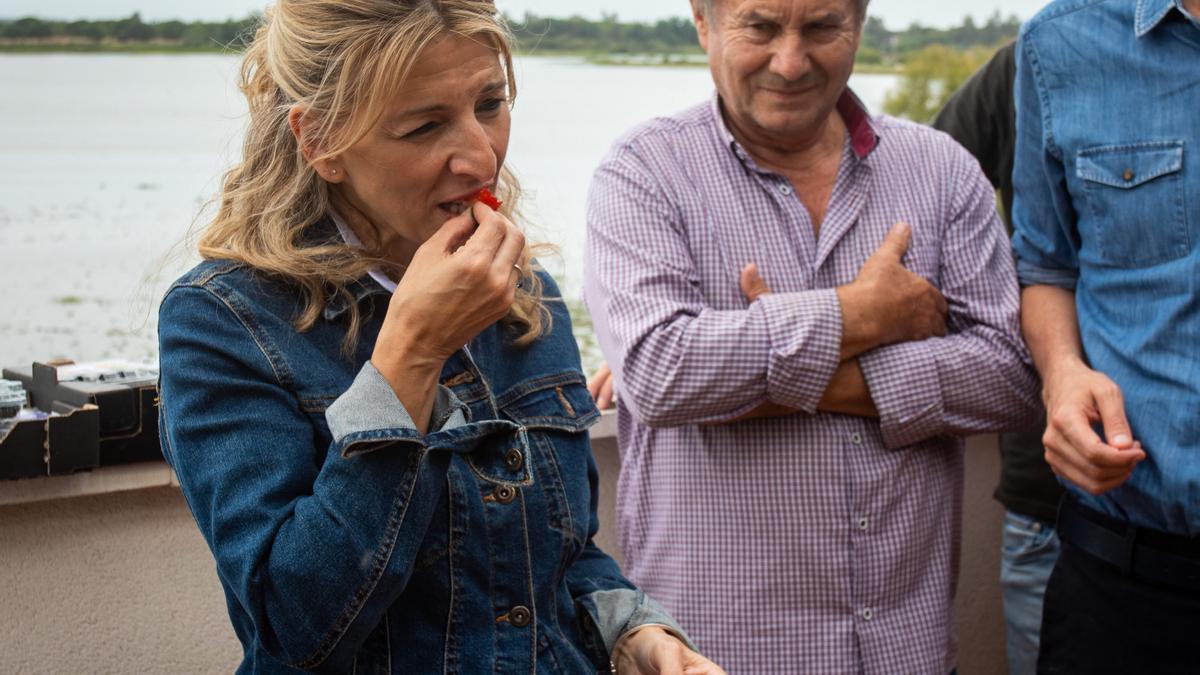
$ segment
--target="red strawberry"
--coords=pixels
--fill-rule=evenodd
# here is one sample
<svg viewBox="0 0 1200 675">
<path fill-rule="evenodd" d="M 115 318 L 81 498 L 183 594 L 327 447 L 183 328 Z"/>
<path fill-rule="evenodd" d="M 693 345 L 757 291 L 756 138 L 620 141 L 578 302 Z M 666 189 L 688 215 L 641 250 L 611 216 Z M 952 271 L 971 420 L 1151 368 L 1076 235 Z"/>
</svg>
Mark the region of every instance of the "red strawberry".
<svg viewBox="0 0 1200 675">
<path fill-rule="evenodd" d="M 499 200 L 485 187 L 474 195 L 474 200 L 482 202 L 490 208 L 497 211 L 503 203 Z"/>
</svg>

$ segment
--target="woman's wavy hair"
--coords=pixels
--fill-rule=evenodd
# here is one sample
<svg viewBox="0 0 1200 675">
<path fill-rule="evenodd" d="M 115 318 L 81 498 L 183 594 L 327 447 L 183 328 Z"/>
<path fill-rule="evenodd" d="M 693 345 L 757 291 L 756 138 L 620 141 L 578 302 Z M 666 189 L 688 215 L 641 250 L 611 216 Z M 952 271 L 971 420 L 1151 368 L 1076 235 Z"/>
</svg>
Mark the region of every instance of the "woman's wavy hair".
<svg viewBox="0 0 1200 675">
<path fill-rule="evenodd" d="M 264 14 L 241 65 L 240 87 L 249 102 L 249 120 L 241 162 L 224 175 L 217 214 L 200 235 L 199 252 L 205 259 L 233 260 L 299 287 L 306 303 L 294 323 L 300 332 L 313 328 L 331 299 L 340 295 L 350 307 L 345 350 L 352 351 L 364 318 L 354 301 L 352 286 L 374 267 L 386 264 L 376 252 L 355 250 L 338 238 L 314 242 L 311 228 L 331 210 L 331 188 L 310 165 L 290 127 L 289 112 L 296 103 L 304 107 L 304 147 L 319 149 L 313 161 L 340 155 L 365 136 L 377 122 L 426 46 L 448 34 L 465 36 L 494 47 L 507 75 L 510 105 L 516 91 L 509 33 L 490 0 L 280 0 Z M 516 300 L 502 323 L 512 331 L 516 345 L 528 345 L 548 330 L 550 320 L 528 246 L 520 261 L 523 272 Z M 501 212 L 516 222 L 521 185 L 507 168 L 502 168 L 495 193 L 504 203 Z"/>
</svg>

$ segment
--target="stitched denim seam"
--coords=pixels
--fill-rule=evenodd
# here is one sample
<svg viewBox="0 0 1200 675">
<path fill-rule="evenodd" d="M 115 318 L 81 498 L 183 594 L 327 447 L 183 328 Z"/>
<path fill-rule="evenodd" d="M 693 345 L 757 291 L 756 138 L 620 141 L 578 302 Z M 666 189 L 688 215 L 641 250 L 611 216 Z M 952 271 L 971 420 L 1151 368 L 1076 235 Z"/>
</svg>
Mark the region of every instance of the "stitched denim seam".
<svg viewBox="0 0 1200 675">
<path fill-rule="evenodd" d="M 520 382 L 495 398 L 497 408 L 506 408 L 516 401 L 531 393 L 546 390 L 551 390 L 555 387 L 570 384 L 579 384 L 586 387 L 586 379 L 579 371 L 565 371 L 558 373 Z"/>
<path fill-rule="evenodd" d="M 1036 44 L 1032 38 L 1032 33 L 1036 31 L 1038 25 L 1033 25 L 1026 35 L 1025 45 L 1031 71 L 1033 75 L 1041 110 L 1043 135 L 1043 139 L 1050 154 L 1061 162 L 1063 161 L 1063 154 L 1056 144 L 1053 128 L 1053 117 L 1048 86 L 1045 81 Z"/>
<path fill-rule="evenodd" d="M 280 384 L 290 389 L 294 388 L 295 379 L 283 356 L 281 351 L 258 321 L 246 300 L 241 294 L 231 289 L 226 289 L 228 294 L 224 296 L 216 291 L 223 286 L 215 282 L 205 287 L 211 288 L 213 293 L 225 303 L 235 314 L 239 314 L 239 318 L 270 363 Z"/>
<path fill-rule="evenodd" d="M 395 547 L 400 529 L 416 488 L 420 465 L 424 460 L 426 453 L 423 448 L 409 463 L 408 480 L 407 488 L 394 498 L 382 541 L 372 557 L 372 567 L 363 583 L 355 593 L 340 617 L 336 620 L 313 654 L 307 659 L 288 665 L 302 669 L 312 669 L 324 662 L 336 647 L 356 618 L 380 580 L 389 563 Z"/>
<path fill-rule="evenodd" d="M 526 510 L 525 495 L 520 493 L 521 525 L 524 542 L 525 564 L 525 575 L 529 600 L 529 608 L 531 615 L 529 626 L 530 662 L 530 675 L 536 675 L 537 653 L 537 638 L 539 625 L 537 605 L 532 571 L 533 567 L 531 555 L 531 547 L 529 538 L 528 515 Z"/>
<path fill-rule="evenodd" d="M 542 483 L 543 487 L 550 487 L 554 495 L 555 503 L 561 505 L 565 512 L 566 521 L 565 526 L 557 526 L 551 523 L 549 527 L 559 531 L 570 539 L 576 541 L 582 548 L 583 542 L 579 541 L 574 528 L 574 520 L 569 500 L 566 494 L 565 484 L 558 469 L 559 463 L 557 453 L 552 442 L 543 439 L 540 434 L 530 434 L 532 454 L 532 446 L 536 445 L 542 453 L 546 455 L 550 467 L 554 472 L 553 476 L 544 477 Z M 564 561 L 570 557 L 569 550 L 564 552 Z M 563 565 L 563 572 L 569 566 L 569 562 Z"/>
</svg>

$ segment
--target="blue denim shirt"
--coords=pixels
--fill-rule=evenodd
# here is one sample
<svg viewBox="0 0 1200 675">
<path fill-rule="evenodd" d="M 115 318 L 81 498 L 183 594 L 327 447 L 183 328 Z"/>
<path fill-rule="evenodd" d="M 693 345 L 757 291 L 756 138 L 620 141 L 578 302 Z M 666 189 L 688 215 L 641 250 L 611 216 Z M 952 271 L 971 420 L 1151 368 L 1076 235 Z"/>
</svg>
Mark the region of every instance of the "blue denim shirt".
<svg viewBox="0 0 1200 675">
<path fill-rule="evenodd" d="M 1200 535 L 1200 113 L 1200 23 L 1184 14 L 1182 2 L 1167 0 L 1062 0 L 1052 3 L 1023 27 L 1019 41 L 1016 92 L 1018 136 L 1014 172 L 1014 243 L 1021 282 L 1074 289 L 1084 352 L 1092 367 L 1108 375 L 1121 387 L 1134 437 L 1142 442 L 1148 455 L 1125 485 L 1099 498 L 1075 491 L 1093 508 L 1133 523 L 1181 534 Z"/>
<path fill-rule="evenodd" d="M 354 293 L 368 318 L 353 358 L 341 353 L 346 303 L 335 300 L 313 330 L 299 334 L 291 325 L 302 305 L 296 290 L 229 262 L 205 262 L 179 280 L 167 294 L 160 309 L 162 446 L 213 554 L 234 628 L 246 651 L 240 672 L 275 673 L 301 669 L 348 673 L 582 673 L 606 669 L 615 640 L 634 626 L 657 622 L 683 635 L 663 609 L 636 590 L 592 539 L 597 530 L 597 474 L 586 430 L 599 417 L 582 374 L 568 314 L 550 277 L 543 275 L 554 327 L 530 348 L 515 348 L 498 325 L 487 330 L 445 364 L 429 434 L 421 435 L 388 384 L 368 361 L 391 295 L 367 278 Z"/>
</svg>

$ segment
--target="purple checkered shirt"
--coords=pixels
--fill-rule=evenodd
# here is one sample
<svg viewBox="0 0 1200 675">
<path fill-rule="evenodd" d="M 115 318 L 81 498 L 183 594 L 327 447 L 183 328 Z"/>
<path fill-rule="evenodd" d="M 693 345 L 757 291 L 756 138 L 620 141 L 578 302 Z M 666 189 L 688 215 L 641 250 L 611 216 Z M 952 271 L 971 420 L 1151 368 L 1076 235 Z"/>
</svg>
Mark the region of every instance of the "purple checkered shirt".
<svg viewBox="0 0 1200 675">
<path fill-rule="evenodd" d="M 949 673 L 956 665 L 953 596 L 957 580 L 963 483 L 963 435 L 1026 424 L 1038 410 L 1038 383 L 1018 330 L 1018 284 L 992 190 L 972 156 L 939 131 L 883 116 L 871 118 L 849 91 L 838 105 L 849 131 L 836 184 L 819 235 L 787 178 L 760 169 L 724 126 L 716 100 L 635 128 L 616 143 L 595 174 L 588 206 L 589 237 L 585 292 L 602 348 L 616 375 L 622 467 L 617 494 L 617 527 L 629 577 L 671 611 L 705 654 L 734 673 Z M 851 282 L 895 222 L 904 220 L 914 228 L 905 266 L 936 284 L 949 302 L 948 337 L 881 347 L 858 357 L 880 420 L 817 412 L 817 404 L 839 361 L 842 318 L 835 288 Z M 739 290 L 740 269 L 755 261 L 774 292 L 750 305 Z M 803 411 L 789 416 L 724 424 L 769 401 Z"/>
</svg>

